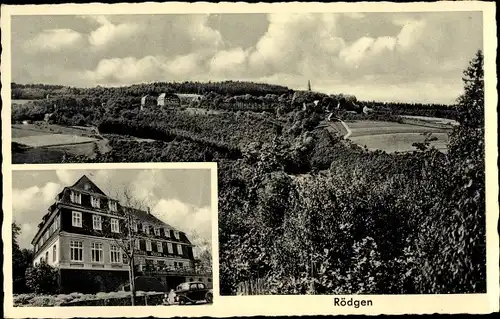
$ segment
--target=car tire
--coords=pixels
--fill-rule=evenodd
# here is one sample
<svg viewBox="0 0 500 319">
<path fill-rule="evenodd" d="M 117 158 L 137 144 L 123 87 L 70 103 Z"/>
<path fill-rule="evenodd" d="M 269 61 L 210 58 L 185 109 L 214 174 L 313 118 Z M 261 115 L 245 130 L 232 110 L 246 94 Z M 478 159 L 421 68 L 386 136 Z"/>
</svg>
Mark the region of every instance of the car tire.
<svg viewBox="0 0 500 319">
<path fill-rule="evenodd" d="M 207 303 L 211 304 L 213 301 L 213 297 L 212 292 L 211 294 L 210 292 L 206 294 L 205 299 Z"/>
</svg>

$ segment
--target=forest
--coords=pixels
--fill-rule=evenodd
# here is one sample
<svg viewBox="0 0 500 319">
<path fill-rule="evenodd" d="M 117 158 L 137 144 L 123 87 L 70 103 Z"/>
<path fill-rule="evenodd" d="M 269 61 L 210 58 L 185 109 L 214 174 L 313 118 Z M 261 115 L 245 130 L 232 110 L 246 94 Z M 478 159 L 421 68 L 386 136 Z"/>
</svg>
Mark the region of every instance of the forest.
<svg viewBox="0 0 500 319">
<path fill-rule="evenodd" d="M 388 154 L 381 151 L 371 152 L 317 127 L 325 116 L 323 100 L 317 108 L 308 100 L 306 109 L 290 103 L 294 95 L 283 87 L 263 88 L 257 85 L 253 90 L 234 89 L 234 96 L 247 96 L 232 99 L 210 88 L 211 107 L 246 99 L 257 105 L 273 105 L 274 111 L 227 110 L 214 115 L 191 115 L 183 110 L 140 112 L 136 107 L 143 86 L 133 86 L 140 94 L 125 96 L 104 88 L 93 89 L 95 94 L 72 93 L 58 98 L 67 99 L 57 109 L 56 121 L 64 123 L 79 121 L 95 125 L 109 138 L 111 151 L 92 159 L 80 156 L 67 157 L 67 162 L 119 162 L 214 161 L 218 162 L 220 291 L 224 295 L 236 295 L 240 283 L 263 279 L 266 283 L 266 294 L 357 294 L 484 293 L 486 288 L 484 125 L 484 97 L 483 56 L 480 50 L 464 72 L 464 93 L 453 107 L 409 104 L 365 102 L 380 110 L 375 116 L 397 120 L 397 115 L 424 112 L 456 119 L 459 123 L 450 134 L 449 151 L 445 154 L 423 143 L 411 153 Z M 37 117 L 47 111 L 54 112 L 52 99 L 34 102 L 37 108 L 13 112 L 14 118 Z M 126 138 L 124 134 L 156 139 L 147 143 Z M 221 97 L 219 104 L 212 101 Z"/>
</svg>

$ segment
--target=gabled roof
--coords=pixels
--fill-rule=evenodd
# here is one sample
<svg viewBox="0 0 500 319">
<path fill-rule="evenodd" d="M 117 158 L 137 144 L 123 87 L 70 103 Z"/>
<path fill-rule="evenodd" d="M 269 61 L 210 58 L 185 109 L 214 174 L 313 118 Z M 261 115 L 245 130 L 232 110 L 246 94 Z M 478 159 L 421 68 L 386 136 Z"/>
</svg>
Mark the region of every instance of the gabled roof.
<svg viewBox="0 0 500 319">
<path fill-rule="evenodd" d="M 107 196 L 100 188 L 85 175 L 83 175 L 76 183 L 71 186 L 68 187 L 68 188 L 77 190 L 81 190 L 90 193 L 96 193 L 105 196 Z"/>
<path fill-rule="evenodd" d="M 157 225 L 163 227 L 167 227 L 170 229 L 176 230 L 175 228 L 168 224 L 162 221 L 152 214 L 147 212 L 147 211 L 137 209 L 129 207 L 122 206 L 122 209 L 130 209 L 132 213 L 138 220 L 146 222 L 152 225 Z"/>
</svg>

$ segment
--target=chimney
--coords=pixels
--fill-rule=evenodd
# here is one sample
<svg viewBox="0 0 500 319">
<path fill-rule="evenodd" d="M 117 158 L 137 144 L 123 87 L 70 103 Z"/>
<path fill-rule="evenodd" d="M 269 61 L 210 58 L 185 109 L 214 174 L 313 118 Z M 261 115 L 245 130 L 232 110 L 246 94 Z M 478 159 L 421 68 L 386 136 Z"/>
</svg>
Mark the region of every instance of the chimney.
<svg viewBox="0 0 500 319">
<path fill-rule="evenodd" d="M 147 213 L 148 215 L 151 214 L 149 205 L 147 208 Z"/>
</svg>

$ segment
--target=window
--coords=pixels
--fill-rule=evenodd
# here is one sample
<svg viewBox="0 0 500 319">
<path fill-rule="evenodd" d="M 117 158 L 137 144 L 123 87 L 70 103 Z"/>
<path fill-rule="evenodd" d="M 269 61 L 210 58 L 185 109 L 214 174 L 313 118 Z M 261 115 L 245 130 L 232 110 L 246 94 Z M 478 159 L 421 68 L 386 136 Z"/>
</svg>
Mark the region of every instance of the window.
<svg viewBox="0 0 500 319">
<path fill-rule="evenodd" d="M 165 237 L 170 238 L 170 230 L 167 228 L 164 229 L 165 235 Z"/>
<path fill-rule="evenodd" d="M 160 228 L 156 228 L 155 226 L 154 231 L 154 232 L 156 236 L 160 236 Z"/>
<path fill-rule="evenodd" d="M 183 254 L 182 249 L 182 245 L 178 244 L 177 247 L 178 254 L 181 255 Z"/>
<path fill-rule="evenodd" d="M 81 212 L 73 211 L 72 214 L 72 226 L 77 227 L 82 227 L 82 214 Z"/>
<path fill-rule="evenodd" d="M 49 236 L 48 232 L 45 232 L 43 236 L 44 240 L 45 243 L 47 241 Z"/>
<path fill-rule="evenodd" d="M 70 243 L 70 247 L 71 261 L 83 261 L 83 242 L 79 241 L 71 241 Z"/>
<path fill-rule="evenodd" d="M 138 226 L 136 222 L 134 222 L 133 221 L 132 226 L 133 231 L 137 233 L 138 231 Z"/>
<path fill-rule="evenodd" d="M 115 212 L 117 211 L 117 203 L 114 201 L 110 201 L 112 200 L 108 201 L 109 210 Z"/>
<path fill-rule="evenodd" d="M 53 223 L 54 227 L 55 232 L 59 227 L 59 216 L 56 216 Z"/>
<path fill-rule="evenodd" d="M 48 264 L 49 256 L 49 251 L 46 251 L 45 256 L 45 260 Z"/>
<path fill-rule="evenodd" d="M 140 240 L 139 239 L 135 239 L 135 249 L 140 250 Z"/>
<path fill-rule="evenodd" d="M 167 249 L 168 253 L 172 254 L 173 252 L 173 247 L 172 243 L 167 243 Z"/>
<path fill-rule="evenodd" d="M 184 266 L 182 262 L 179 262 L 178 265 L 179 268 L 183 268 Z"/>
<path fill-rule="evenodd" d="M 81 204 L 81 194 L 77 193 L 76 194 L 73 190 L 72 192 L 71 190 L 70 197 L 71 202 L 79 204 Z"/>
<path fill-rule="evenodd" d="M 163 247 L 161 242 L 157 242 L 157 251 L 161 253 L 163 252 Z"/>
<path fill-rule="evenodd" d="M 35 246 L 35 252 L 39 250 L 39 245 L 38 242 Z"/>
<path fill-rule="evenodd" d="M 54 245 L 52 249 L 53 262 L 55 262 L 57 258 L 57 245 Z"/>
<path fill-rule="evenodd" d="M 142 224 L 142 226 L 143 232 L 149 235 L 150 233 L 149 225 L 145 224 Z"/>
<path fill-rule="evenodd" d="M 150 240 L 146 240 L 146 249 L 147 251 L 151 251 L 152 249 L 151 241 Z"/>
<path fill-rule="evenodd" d="M 101 216 L 97 215 L 93 215 L 93 229 L 96 230 L 102 230 L 102 225 Z"/>
<path fill-rule="evenodd" d="M 118 246 L 114 245 L 111 245 L 110 248 L 111 263 L 120 263 L 121 261 L 121 257 L 120 259 L 121 253 L 121 252 Z"/>
<path fill-rule="evenodd" d="M 122 254 L 122 260 L 123 264 L 128 264 L 128 258 L 126 254 L 124 254 L 126 253 Z"/>
<path fill-rule="evenodd" d="M 102 243 L 91 243 L 92 258 L 92 262 L 102 263 L 103 261 L 103 252 Z"/>
<path fill-rule="evenodd" d="M 175 239 L 179 239 L 179 232 L 178 231 L 174 231 L 174 235 Z"/>
<path fill-rule="evenodd" d="M 119 229 L 119 223 L 118 219 L 112 218 L 111 221 L 111 231 L 115 233 L 119 233 L 120 232 Z"/>
<path fill-rule="evenodd" d="M 100 199 L 93 196 L 91 196 L 91 206 L 95 208 L 100 208 Z"/>
</svg>

